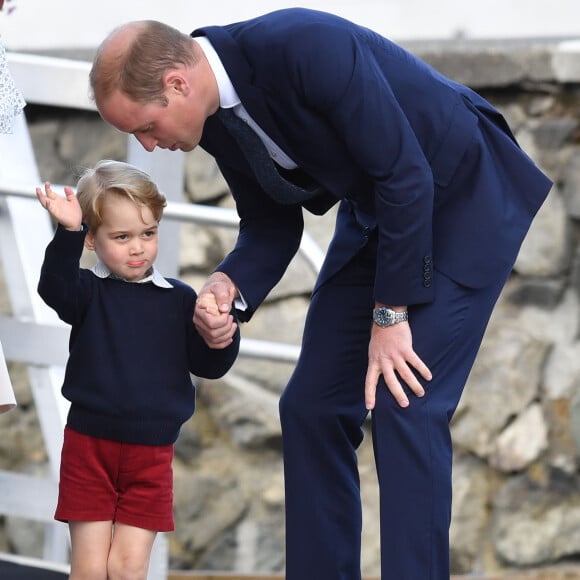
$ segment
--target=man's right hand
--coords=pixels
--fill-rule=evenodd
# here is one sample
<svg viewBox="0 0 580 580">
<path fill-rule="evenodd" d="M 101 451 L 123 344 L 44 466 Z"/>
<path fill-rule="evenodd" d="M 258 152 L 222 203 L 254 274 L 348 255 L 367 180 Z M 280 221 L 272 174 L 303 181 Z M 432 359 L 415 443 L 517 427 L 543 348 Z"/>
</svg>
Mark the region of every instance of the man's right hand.
<svg viewBox="0 0 580 580">
<path fill-rule="evenodd" d="M 228 276 L 220 272 L 214 272 L 209 278 L 199 293 L 194 314 L 193 321 L 198 331 L 211 349 L 223 349 L 230 345 L 237 328 L 237 324 L 230 313 L 233 302 L 237 294 L 237 288 Z"/>
</svg>

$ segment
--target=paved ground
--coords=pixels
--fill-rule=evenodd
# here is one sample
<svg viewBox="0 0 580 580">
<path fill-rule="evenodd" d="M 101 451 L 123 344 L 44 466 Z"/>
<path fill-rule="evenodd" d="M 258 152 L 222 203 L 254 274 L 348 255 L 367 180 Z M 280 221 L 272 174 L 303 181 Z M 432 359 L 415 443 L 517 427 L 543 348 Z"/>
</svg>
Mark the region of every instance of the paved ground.
<svg viewBox="0 0 580 580">
<path fill-rule="evenodd" d="M 580 580 L 580 565 L 576 566 L 563 566 L 537 571 L 531 571 L 484 577 L 478 576 L 454 576 L 449 580 Z M 66 580 L 68 577 L 67 573 L 56 570 L 49 570 L 28 564 L 0 559 L 0 580 Z M 230 574 L 216 573 L 196 573 L 172 571 L 169 575 L 168 580 L 284 580 L 283 576 Z M 380 580 L 377 578 L 367 578 L 364 580 Z"/>
<path fill-rule="evenodd" d="M 450 580 L 580 580 L 580 564 L 577 566 L 571 566 L 555 567 L 539 571 L 531 571 L 493 576 L 476 576 L 472 575 L 460 576 L 452 576 Z M 231 575 L 215 573 L 201 573 L 179 572 L 175 571 L 170 573 L 168 580 L 284 580 L 283 576 L 277 575 Z M 380 580 L 379 578 L 373 577 L 368 577 L 363 580 Z"/>
</svg>

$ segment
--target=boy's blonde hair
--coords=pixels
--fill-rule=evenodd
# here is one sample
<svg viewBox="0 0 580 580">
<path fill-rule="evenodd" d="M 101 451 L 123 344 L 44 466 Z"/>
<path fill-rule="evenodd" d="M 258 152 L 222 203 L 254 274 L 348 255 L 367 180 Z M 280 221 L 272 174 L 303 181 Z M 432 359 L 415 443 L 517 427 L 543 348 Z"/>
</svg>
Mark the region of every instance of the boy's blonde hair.
<svg viewBox="0 0 580 580">
<path fill-rule="evenodd" d="M 159 190 L 148 174 L 127 163 L 110 160 L 101 160 L 92 168 L 85 171 L 80 178 L 77 184 L 77 198 L 82 210 L 83 221 L 88 227 L 90 231 L 95 232 L 102 223 L 102 208 L 105 197 L 111 194 L 127 197 L 138 206 L 144 206 L 150 209 L 157 222 L 161 220 L 166 203 L 166 198 Z"/>
</svg>

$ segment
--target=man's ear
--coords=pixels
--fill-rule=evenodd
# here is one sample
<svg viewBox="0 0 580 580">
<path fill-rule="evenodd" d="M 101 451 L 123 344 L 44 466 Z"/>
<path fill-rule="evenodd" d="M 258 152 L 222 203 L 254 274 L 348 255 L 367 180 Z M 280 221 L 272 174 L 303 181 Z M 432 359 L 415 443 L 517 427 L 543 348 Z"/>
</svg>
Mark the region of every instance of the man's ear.
<svg viewBox="0 0 580 580">
<path fill-rule="evenodd" d="M 164 86 L 171 91 L 185 96 L 189 95 L 191 88 L 183 69 L 178 68 L 167 71 L 164 76 Z"/>
<path fill-rule="evenodd" d="M 85 237 L 84 244 L 85 248 L 90 251 L 94 251 L 95 249 L 94 235 L 90 230 Z"/>
</svg>

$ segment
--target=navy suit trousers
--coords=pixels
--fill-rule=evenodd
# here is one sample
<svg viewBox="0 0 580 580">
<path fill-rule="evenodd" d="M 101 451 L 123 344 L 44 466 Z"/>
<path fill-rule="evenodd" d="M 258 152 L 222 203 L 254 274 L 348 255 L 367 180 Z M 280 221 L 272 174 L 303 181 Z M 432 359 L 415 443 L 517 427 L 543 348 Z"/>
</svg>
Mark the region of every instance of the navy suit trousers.
<svg viewBox="0 0 580 580">
<path fill-rule="evenodd" d="M 356 451 L 363 438 L 362 426 L 367 416 L 364 401 L 364 385 L 367 366 L 377 242 L 371 241 L 349 264 L 322 285 L 313 296 L 305 327 L 301 356 L 279 404 L 283 436 L 286 495 L 286 580 L 360 580 L 361 526 L 360 488 Z M 408 308 L 414 348 L 433 373 L 433 379 L 425 385 L 426 395 L 419 399 L 410 392 L 410 407 L 400 409 L 382 380 L 378 384 L 376 407 L 372 413 L 372 436 L 380 494 L 382 580 L 449 580 L 449 531 L 451 508 L 452 445 L 449 424 L 473 364 L 493 308 L 509 272 L 494 285 L 481 289 L 469 289 L 434 271 L 435 301 Z"/>
</svg>

